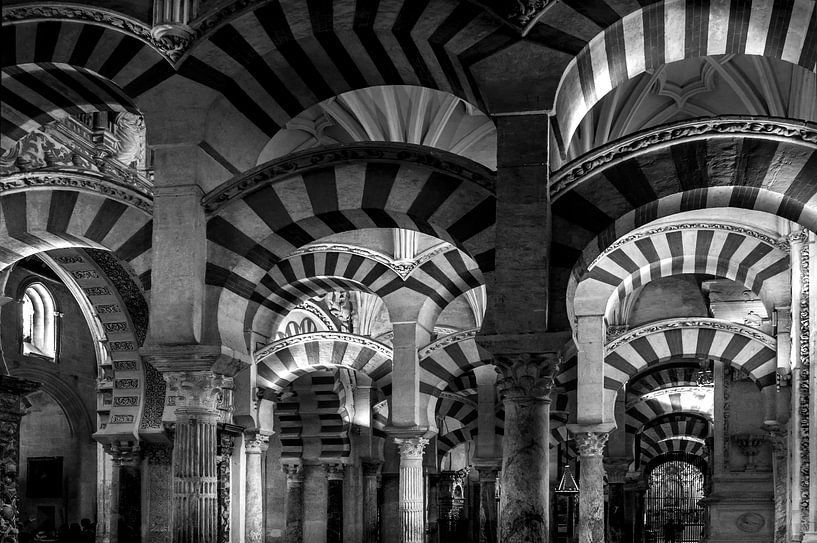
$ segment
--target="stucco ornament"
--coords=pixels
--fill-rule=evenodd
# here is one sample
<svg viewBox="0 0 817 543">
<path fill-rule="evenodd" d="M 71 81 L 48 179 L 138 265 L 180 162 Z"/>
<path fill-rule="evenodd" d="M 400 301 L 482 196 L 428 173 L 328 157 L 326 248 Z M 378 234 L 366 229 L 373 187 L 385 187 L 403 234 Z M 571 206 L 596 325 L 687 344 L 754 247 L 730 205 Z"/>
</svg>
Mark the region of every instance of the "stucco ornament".
<svg viewBox="0 0 817 543">
<path fill-rule="evenodd" d="M 144 167 L 145 161 L 145 135 L 146 131 L 144 119 L 141 115 L 128 112 L 123 112 L 118 114 L 115 122 L 118 145 L 117 153 L 115 158 L 123 164 L 127 166 L 138 168 Z"/>
<path fill-rule="evenodd" d="M 519 354 L 496 355 L 498 377 L 497 386 L 502 399 L 545 399 L 549 397 L 560 362 L 559 357 L 554 353 L 521 353 Z"/>
<path fill-rule="evenodd" d="M 765 524 L 765 520 L 763 516 L 757 513 L 752 512 L 748 512 L 739 516 L 736 520 L 736 526 L 740 531 L 748 533 L 755 533 L 760 531 Z"/>
</svg>

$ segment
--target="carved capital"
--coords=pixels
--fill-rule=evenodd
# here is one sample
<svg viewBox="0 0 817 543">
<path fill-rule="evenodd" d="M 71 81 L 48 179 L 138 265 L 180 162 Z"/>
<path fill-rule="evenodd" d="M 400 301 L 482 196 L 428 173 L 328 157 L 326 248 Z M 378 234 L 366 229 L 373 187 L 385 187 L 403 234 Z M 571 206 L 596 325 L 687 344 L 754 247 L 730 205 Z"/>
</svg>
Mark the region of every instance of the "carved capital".
<svg viewBox="0 0 817 543">
<path fill-rule="evenodd" d="M 626 481 L 629 470 L 629 461 L 625 458 L 610 458 L 604 459 L 603 463 L 608 483 L 623 483 Z"/>
<path fill-rule="evenodd" d="M 395 438 L 395 439 L 401 459 L 422 459 L 424 450 L 429 443 L 429 439 L 422 437 L 413 437 L 411 438 Z"/>
<path fill-rule="evenodd" d="M 142 451 L 139 442 L 133 441 L 116 440 L 103 445 L 105 452 L 111 455 L 113 464 L 118 467 L 129 466 L 137 466 L 142 458 Z"/>
<path fill-rule="evenodd" d="M 363 474 L 364 477 L 377 477 L 380 473 L 382 466 L 382 462 L 362 462 Z"/>
<path fill-rule="evenodd" d="M 245 433 L 244 438 L 245 450 L 246 454 L 262 454 L 268 449 L 269 441 L 269 435 L 254 432 L 252 433 Z"/>
<path fill-rule="evenodd" d="M 344 477 L 345 469 L 345 465 L 341 463 L 330 463 L 325 465 L 326 474 L 329 481 L 342 481 Z"/>
<path fill-rule="evenodd" d="M 303 481 L 303 470 L 301 464 L 283 464 L 282 467 L 283 472 L 286 474 L 288 484 L 295 484 L 300 485 Z"/>
<path fill-rule="evenodd" d="M 168 395 L 172 397 L 177 409 L 177 414 L 181 410 L 208 412 L 216 416 L 219 404 L 223 402 L 223 389 L 232 384 L 232 379 L 209 371 L 191 371 L 189 372 L 168 372 L 163 375 L 168 384 Z"/>
<path fill-rule="evenodd" d="M 534 399 L 541 399 L 548 400 L 560 362 L 558 355 L 554 353 L 525 353 L 510 355 L 496 355 L 496 365 L 499 376 L 497 380 L 498 391 L 503 399 L 511 400 Z"/>
<path fill-rule="evenodd" d="M 603 456 L 604 447 L 609 437 L 609 432 L 579 432 L 574 435 L 578 447 L 580 456 Z"/>
<path fill-rule="evenodd" d="M 235 434 L 221 430 L 218 435 L 217 455 L 225 459 L 226 459 L 232 456 L 235 445 Z"/>
</svg>

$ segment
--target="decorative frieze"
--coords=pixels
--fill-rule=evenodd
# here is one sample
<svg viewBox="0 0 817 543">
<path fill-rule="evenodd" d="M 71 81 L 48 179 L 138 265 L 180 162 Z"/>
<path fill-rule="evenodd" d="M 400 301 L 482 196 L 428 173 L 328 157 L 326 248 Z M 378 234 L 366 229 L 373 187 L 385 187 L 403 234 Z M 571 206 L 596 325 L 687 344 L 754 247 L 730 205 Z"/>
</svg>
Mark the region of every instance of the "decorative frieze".
<svg viewBox="0 0 817 543">
<path fill-rule="evenodd" d="M 422 146 L 403 143 L 377 142 L 364 142 L 322 147 L 294 153 L 255 168 L 226 183 L 224 187 L 207 195 L 203 201 L 203 205 L 208 213 L 213 213 L 228 203 L 248 193 L 279 179 L 299 175 L 312 170 L 329 166 L 357 162 L 370 162 L 400 164 L 406 163 L 417 164 L 461 180 L 479 185 L 491 194 L 495 194 L 495 173 L 488 169 L 458 155 L 437 149 L 431 150 Z"/>
<path fill-rule="evenodd" d="M 421 360 L 427 358 L 430 354 L 462 341 L 475 338 L 480 329 L 475 329 L 477 328 L 456 332 L 442 337 L 419 350 L 418 355 Z"/>
<path fill-rule="evenodd" d="M 235 435 L 229 432 L 221 431 L 218 435 L 217 462 L 217 484 L 218 506 L 218 543 L 230 543 L 230 535 L 231 489 L 230 485 L 231 475 L 231 466 L 232 456 L 235 445 Z"/>
<path fill-rule="evenodd" d="M 749 326 L 715 319 L 703 318 L 674 318 L 660 321 L 636 328 L 611 341 L 605 345 L 605 355 L 609 354 L 621 346 L 641 337 L 670 330 L 696 328 L 704 328 L 738 334 L 760 342 L 770 349 L 776 349 L 776 338 Z"/>
<path fill-rule="evenodd" d="M 299 344 L 320 341 L 336 341 L 351 344 L 359 345 L 375 351 L 389 359 L 393 357 L 393 352 L 391 348 L 373 339 L 343 332 L 327 331 L 322 331 L 288 337 L 274 342 L 255 352 L 255 361 L 259 362 L 269 357 L 278 352 Z"/>
<path fill-rule="evenodd" d="M 555 353 L 522 353 L 518 354 L 501 354 L 495 355 L 498 374 L 497 387 L 500 395 L 503 399 L 512 400 L 539 399 L 548 400 L 560 363 L 559 356 Z"/>
<path fill-rule="evenodd" d="M 165 372 L 164 376 L 168 387 L 168 396 L 173 398 L 177 408 L 189 408 L 208 411 L 215 415 L 222 395 L 222 388 L 230 384 L 233 379 L 207 371 L 192 371 L 190 372 Z"/>
<path fill-rule="evenodd" d="M 801 500 L 800 504 L 801 526 L 802 531 L 806 532 L 812 529 L 810 522 L 810 424 L 812 393 L 810 387 L 811 374 L 810 365 L 810 345 L 811 341 L 810 318 L 810 251 L 807 230 L 801 230 L 800 237 L 793 240 L 802 243 L 799 262 L 800 270 L 799 329 L 799 370 L 800 374 L 799 389 L 799 403 L 797 407 L 799 414 L 800 478 L 800 488 Z"/>
<path fill-rule="evenodd" d="M 639 155 L 647 153 L 656 149 L 681 143 L 713 138 L 758 137 L 817 147 L 817 124 L 806 121 L 794 121 L 786 119 L 769 117 L 761 118 L 748 118 L 736 116 L 722 116 L 715 118 L 711 117 L 685 120 L 651 129 L 644 130 L 597 148 L 565 165 L 551 176 L 550 191 L 553 200 L 572 189 L 586 178 L 600 173 L 608 168 Z"/>
</svg>

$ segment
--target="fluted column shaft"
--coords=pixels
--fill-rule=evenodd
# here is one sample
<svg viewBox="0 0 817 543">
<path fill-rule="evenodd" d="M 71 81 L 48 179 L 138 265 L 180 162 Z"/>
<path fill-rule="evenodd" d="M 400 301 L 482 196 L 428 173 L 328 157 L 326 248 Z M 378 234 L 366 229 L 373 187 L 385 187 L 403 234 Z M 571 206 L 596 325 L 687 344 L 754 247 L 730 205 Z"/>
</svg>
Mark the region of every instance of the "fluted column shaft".
<svg viewBox="0 0 817 543">
<path fill-rule="evenodd" d="M 399 479 L 399 496 L 398 507 L 401 525 L 400 536 L 400 543 L 423 543 L 425 534 L 424 501 L 424 481 L 422 460 L 424 448 L 430 440 L 422 437 L 396 439 L 400 456 Z"/>
<path fill-rule="evenodd" d="M 542 543 L 548 540 L 549 524 L 549 395 L 555 373 L 558 368 L 558 359 L 555 355 L 541 354 L 497 355 L 497 367 L 502 374 L 497 383 L 505 408 L 505 430 L 503 440 L 500 539 L 503 543 Z"/>
<path fill-rule="evenodd" d="M 603 450 L 609 434 L 605 432 L 591 432 L 577 432 L 575 438 L 580 452 L 579 511 L 579 522 L 578 527 L 579 543 L 601 543 L 605 542 L 604 525 L 604 494 L 603 489 L 604 479 Z"/>
<path fill-rule="evenodd" d="M 287 476 L 286 519 L 285 543 L 301 543 L 303 540 L 303 472 L 300 464 L 285 464 L 284 470 Z"/>
<path fill-rule="evenodd" d="M 174 521 L 174 543 L 195 543 L 216 540 L 218 532 L 217 523 L 218 508 L 217 495 L 216 453 L 217 441 L 217 418 L 214 412 L 186 410 L 182 413 L 177 412 L 177 418 L 173 453 Z"/>
<path fill-rule="evenodd" d="M 377 543 L 379 540 L 378 509 L 377 496 L 378 492 L 377 485 L 377 478 L 380 467 L 380 463 L 375 463 L 363 462 L 363 543 Z"/>
<path fill-rule="evenodd" d="M 259 543 L 263 542 L 264 526 L 263 501 L 262 457 L 268 446 L 269 435 L 257 433 L 245 434 L 246 472 L 245 505 L 245 543 Z"/>
</svg>

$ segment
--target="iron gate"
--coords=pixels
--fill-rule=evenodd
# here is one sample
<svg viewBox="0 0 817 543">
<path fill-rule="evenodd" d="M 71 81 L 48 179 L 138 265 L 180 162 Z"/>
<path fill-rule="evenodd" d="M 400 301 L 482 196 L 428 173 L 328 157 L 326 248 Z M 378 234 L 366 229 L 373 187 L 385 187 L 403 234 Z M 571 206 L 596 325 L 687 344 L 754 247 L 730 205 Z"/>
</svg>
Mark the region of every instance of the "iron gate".
<svg viewBox="0 0 817 543">
<path fill-rule="evenodd" d="M 705 509 L 697 504 L 704 496 L 704 475 L 700 469 L 685 461 L 674 460 L 660 464 L 652 470 L 649 479 L 649 487 L 646 493 L 644 543 L 698 543 L 704 526 L 705 518 Z"/>
</svg>

